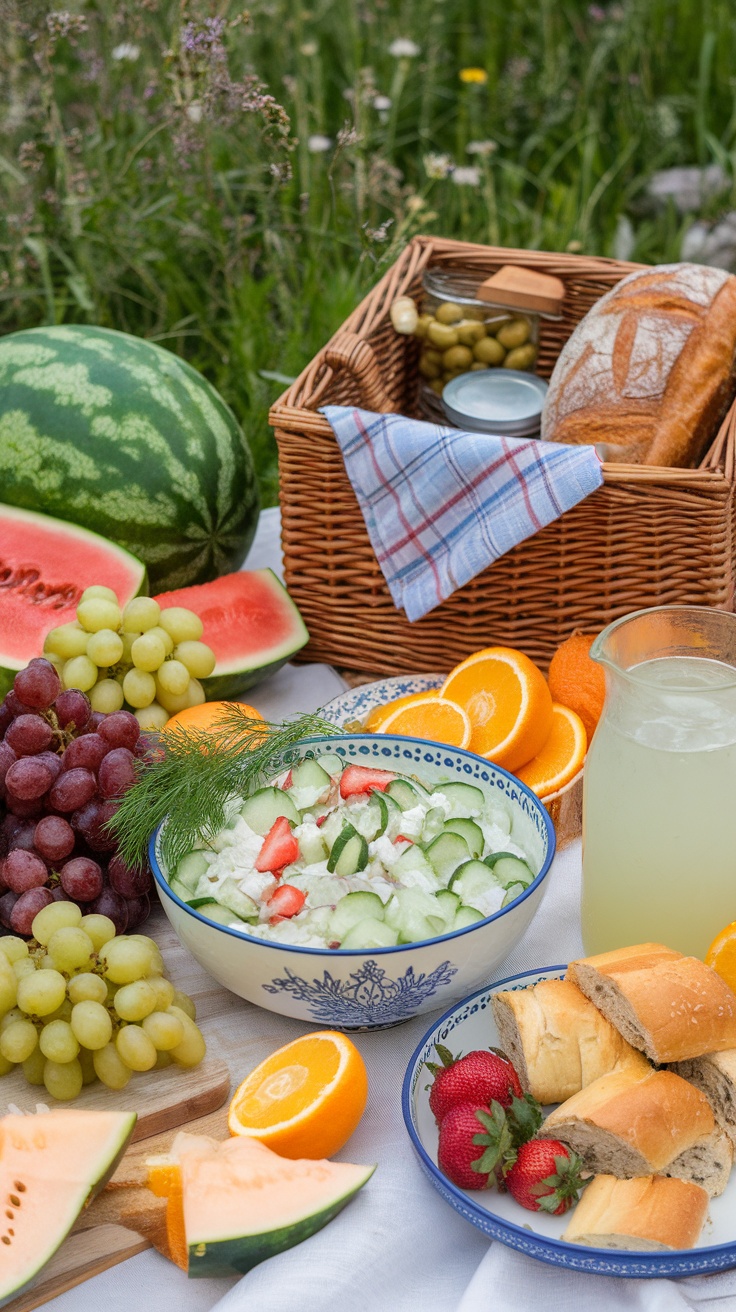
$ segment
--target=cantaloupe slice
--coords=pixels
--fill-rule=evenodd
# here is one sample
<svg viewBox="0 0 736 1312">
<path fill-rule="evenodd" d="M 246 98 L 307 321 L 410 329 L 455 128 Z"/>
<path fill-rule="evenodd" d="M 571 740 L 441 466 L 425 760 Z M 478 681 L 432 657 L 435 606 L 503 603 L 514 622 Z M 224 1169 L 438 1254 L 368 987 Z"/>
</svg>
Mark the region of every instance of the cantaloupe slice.
<svg viewBox="0 0 736 1312">
<path fill-rule="evenodd" d="M 190 1277 L 208 1277 L 247 1272 L 258 1263 L 306 1239 L 327 1224 L 365 1184 L 376 1168 L 321 1160 L 284 1159 L 247 1135 L 220 1142 L 181 1133 L 176 1136 L 169 1157 L 150 1160 L 149 1188 L 169 1195 L 168 1229 L 172 1255 L 181 1248 L 180 1230 L 182 1219 Z"/>
<path fill-rule="evenodd" d="M 37 1115 L 7 1115 L 0 1120 L 0 1305 L 15 1295 L 38 1274 L 71 1229 L 80 1213 L 109 1179 L 129 1140 L 136 1122 L 136 1114 L 97 1111 L 57 1110 Z"/>
</svg>

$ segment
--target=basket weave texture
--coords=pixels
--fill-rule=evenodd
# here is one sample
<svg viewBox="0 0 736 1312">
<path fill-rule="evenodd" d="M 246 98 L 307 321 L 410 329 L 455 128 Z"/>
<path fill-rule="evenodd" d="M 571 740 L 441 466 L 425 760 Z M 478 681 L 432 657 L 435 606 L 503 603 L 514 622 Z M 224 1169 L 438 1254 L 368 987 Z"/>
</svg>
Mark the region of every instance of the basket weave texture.
<svg viewBox="0 0 736 1312">
<path fill-rule="evenodd" d="M 546 669 L 554 649 L 576 628 L 593 632 L 632 610 L 662 604 L 695 604 L 731 609 L 734 591 L 734 452 L 736 445 L 736 402 L 732 406 L 699 469 L 674 469 L 605 463 L 603 487 L 546 528 L 517 546 L 421 620 L 411 624 L 395 608 L 369 540 L 334 434 L 317 407 L 332 403 L 416 416 L 418 344 L 394 332 L 388 314 L 392 301 L 404 293 L 421 299 L 423 270 L 429 265 L 473 269 L 480 280 L 510 262 L 559 276 L 567 287 L 562 319 L 542 320 L 538 373 L 548 378 L 564 342 L 595 301 L 638 265 L 605 259 L 489 247 L 418 236 L 269 413 L 278 443 L 285 579 L 312 636 L 300 657 L 382 675 L 448 669 L 475 650 L 497 644 L 517 647 Z"/>
</svg>

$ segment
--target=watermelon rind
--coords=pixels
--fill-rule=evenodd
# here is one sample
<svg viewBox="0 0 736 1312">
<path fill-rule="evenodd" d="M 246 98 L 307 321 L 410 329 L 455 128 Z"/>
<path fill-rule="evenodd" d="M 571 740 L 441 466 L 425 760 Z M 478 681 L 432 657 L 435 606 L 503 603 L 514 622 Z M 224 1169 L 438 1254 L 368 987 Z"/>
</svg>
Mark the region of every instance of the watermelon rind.
<svg viewBox="0 0 736 1312">
<path fill-rule="evenodd" d="M 6 1208 L 0 1227 L 0 1241 L 4 1237 L 0 1267 L 0 1307 L 4 1306 L 29 1286 L 60 1246 L 82 1211 L 110 1179 L 128 1144 L 136 1124 L 136 1113 L 63 1110 L 26 1116 L 10 1115 L 0 1119 L 0 1185 Z M 12 1198 L 17 1198 L 21 1206 L 15 1207 Z M 18 1181 L 25 1187 L 18 1191 Z"/>
<path fill-rule="evenodd" d="M 148 592 L 148 578 L 145 564 L 119 545 L 90 530 L 69 522 L 9 505 L 0 503 L 0 542 L 3 535 L 3 528 L 9 526 L 11 533 L 17 537 L 27 525 L 42 541 L 44 532 L 53 534 L 53 551 L 59 551 L 61 536 L 64 552 L 63 568 L 67 570 L 71 581 L 78 582 L 81 561 L 86 543 L 99 555 L 100 551 L 125 566 L 131 582 L 128 592 L 120 597 L 122 605 L 133 597 Z M 15 676 L 33 658 L 41 655 L 44 633 L 37 646 L 30 649 L 20 657 L 3 650 L 3 634 L 10 631 L 5 626 L 13 623 L 12 610 L 6 606 L 3 610 L 3 601 L 8 599 L 10 583 L 7 578 L 0 581 L 0 699 L 12 687 Z M 24 548 L 23 566 L 38 568 L 40 576 L 36 584 L 43 584 L 44 559 L 42 550 L 35 559 L 32 548 Z M 73 608 L 62 615 L 53 609 L 48 610 L 46 632 L 59 624 L 68 622 L 74 618 Z M 102 575 L 88 578 L 85 585 L 96 583 L 105 584 L 110 580 Z M 20 596 L 25 596 L 25 587 L 20 583 Z M 27 605 L 36 607 L 31 595 Z M 0 569 L 4 563 L 0 548 Z M 47 549 L 46 561 L 50 557 Z"/>
<path fill-rule="evenodd" d="M 161 591 L 209 580 L 241 566 L 255 533 L 259 502 L 256 476 L 249 447 L 235 416 L 213 387 L 181 358 L 149 341 L 102 327 L 70 324 L 23 330 L 0 338 L 0 494 L 4 502 L 80 524 L 117 543 L 147 564 L 152 590 Z"/>
</svg>

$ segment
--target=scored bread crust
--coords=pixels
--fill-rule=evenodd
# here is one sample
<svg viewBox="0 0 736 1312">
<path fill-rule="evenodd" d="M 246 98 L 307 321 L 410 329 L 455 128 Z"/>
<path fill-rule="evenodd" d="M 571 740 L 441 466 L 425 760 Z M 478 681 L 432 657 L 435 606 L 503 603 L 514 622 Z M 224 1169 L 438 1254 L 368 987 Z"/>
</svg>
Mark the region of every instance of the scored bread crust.
<svg viewBox="0 0 736 1312">
<path fill-rule="evenodd" d="M 708 1208 L 708 1193 L 699 1186 L 679 1179 L 650 1175 L 624 1180 L 603 1173 L 595 1177 L 586 1188 L 579 1203 L 572 1213 L 562 1238 L 566 1242 L 603 1247 L 649 1251 L 690 1248 L 697 1244 Z"/>
<path fill-rule="evenodd" d="M 704 1094 L 673 1072 L 648 1070 L 645 1074 L 630 1067 L 603 1076 L 556 1108 L 546 1119 L 538 1133 L 540 1137 L 558 1138 L 579 1153 L 588 1168 L 622 1177 L 659 1173 L 676 1161 L 682 1154 L 713 1135 L 715 1128 L 713 1112 Z"/>
<path fill-rule="evenodd" d="M 643 1071 L 650 1069 L 646 1058 L 629 1044 L 573 982 L 566 980 L 546 980 L 525 989 L 495 994 L 491 1001 L 502 1047 L 513 1063 L 523 1088 L 542 1104 L 562 1102 L 610 1071 L 629 1063 Z"/>
<path fill-rule="evenodd" d="M 733 1144 L 736 1145 L 736 1049 L 708 1053 L 700 1057 L 674 1063 L 672 1069 L 683 1078 L 692 1083 L 706 1095 L 713 1110 L 717 1122 L 729 1136 Z"/>
<path fill-rule="evenodd" d="M 672 1063 L 736 1047 L 736 996 L 716 972 L 695 957 L 686 957 L 660 944 L 642 944 L 574 961 L 568 966 L 567 975 L 632 1045 L 641 1050 L 655 1063 Z"/>
</svg>

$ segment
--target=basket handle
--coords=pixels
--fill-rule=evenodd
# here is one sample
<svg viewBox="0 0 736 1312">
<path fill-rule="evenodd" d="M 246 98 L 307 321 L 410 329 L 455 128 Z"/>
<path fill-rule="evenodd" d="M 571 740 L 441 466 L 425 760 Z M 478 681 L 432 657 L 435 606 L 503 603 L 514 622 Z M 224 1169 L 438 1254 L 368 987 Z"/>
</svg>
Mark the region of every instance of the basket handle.
<svg viewBox="0 0 736 1312">
<path fill-rule="evenodd" d="M 352 375 L 357 391 L 356 404 L 376 412 L 394 413 L 398 410 L 395 402 L 390 398 L 382 383 L 380 366 L 373 349 L 368 341 L 351 332 L 342 332 L 337 335 L 325 349 L 325 361 L 335 373 L 347 372 Z"/>
</svg>

